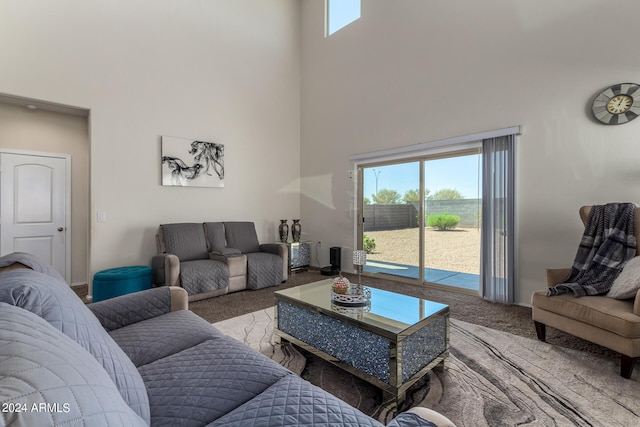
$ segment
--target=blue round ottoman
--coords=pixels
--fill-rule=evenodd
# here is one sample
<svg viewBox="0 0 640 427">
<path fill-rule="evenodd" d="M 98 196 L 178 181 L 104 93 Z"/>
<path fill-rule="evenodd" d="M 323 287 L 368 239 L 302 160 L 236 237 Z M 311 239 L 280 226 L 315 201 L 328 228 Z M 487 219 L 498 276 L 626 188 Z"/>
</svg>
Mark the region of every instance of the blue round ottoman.
<svg viewBox="0 0 640 427">
<path fill-rule="evenodd" d="M 128 266 L 109 269 L 100 271 L 94 275 L 93 282 L 93 303 L 114 297 L 152 288 L 152 271 L 151 267 L 145 266 Z"/>
</svg>

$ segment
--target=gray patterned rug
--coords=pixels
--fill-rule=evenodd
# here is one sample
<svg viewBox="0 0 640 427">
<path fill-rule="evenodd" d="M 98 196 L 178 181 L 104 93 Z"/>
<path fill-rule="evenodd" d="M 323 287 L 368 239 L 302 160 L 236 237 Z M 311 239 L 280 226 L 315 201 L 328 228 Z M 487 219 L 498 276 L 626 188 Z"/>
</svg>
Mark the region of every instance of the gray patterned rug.
<svg viewBox="0 0 640 427">
<path fill-rule="evenodd" d="M 640 367 L 637 367 L 631 379 L 627 381 L 618 375 L 619 367 L 616 360 L 604 356 L 567 349 L 457 320 L 451 320 L 451 355 L 446 371 L 433 373 L 409 393 L 411 405 L 427 406 L 444 414 L 460 427 L 465 426 L 640 426 Z M 381 394 L 372 386 L 309 354 L 302 354 L 290 346 L 282 348 L 273 345 L 273 307 L 230 319 L 214 324 L 217 328 L 277 361 L 313 383 L 332 393 L 368 414 L 386 422 L 392 415 L 381 401 Z"/>
</svg>

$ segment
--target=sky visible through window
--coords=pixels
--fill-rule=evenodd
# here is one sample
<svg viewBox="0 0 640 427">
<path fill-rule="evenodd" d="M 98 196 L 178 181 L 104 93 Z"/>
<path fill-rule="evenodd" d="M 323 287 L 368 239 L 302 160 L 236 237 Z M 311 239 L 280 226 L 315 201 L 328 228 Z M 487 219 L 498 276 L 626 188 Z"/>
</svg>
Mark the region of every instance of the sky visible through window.
<svg viewBox="0 0 640 427">
<path fill-rule="evenodd" d="M 361 0 L 327 0 L 327 37 L 354 21 L 360 18 L 361 12 Z"/>
<path fill-rule="evenodd" d="M 426 186 L 432 195 L 439 190 L 447 188 L 457 190 L 466 198 L 481 198 L 481 191 L 478 187 L 479 177 L 479 163 L 480 155 L 468 155 L 435 160 L 427 162 L 425 170 Z M 363 169 L 364 196 L 372 200 L 372 195 L 376 193 L 376 174 L 378 191 L 382 189 L 395 189 L 402 197 L 406 191 L 419 188 L 419 162 L 406 163 L 374 167 Z"/>
</svg>

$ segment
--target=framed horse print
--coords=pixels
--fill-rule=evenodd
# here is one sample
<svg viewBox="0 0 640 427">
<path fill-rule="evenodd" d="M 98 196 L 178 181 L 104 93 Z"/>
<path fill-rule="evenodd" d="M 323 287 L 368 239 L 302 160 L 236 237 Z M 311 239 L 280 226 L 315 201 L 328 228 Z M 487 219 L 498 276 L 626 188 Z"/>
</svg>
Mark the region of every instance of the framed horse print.
<svg viewBox="0 0 640 427">
<path fill-rule="evenodd" d="M 162 185 L 167 186 L 223 187 L 224 187 L 224 145 L 212 142 L 167 136 L 161 136 L 162 152 L 161 166 L 162 172 Z"/>
</svg>

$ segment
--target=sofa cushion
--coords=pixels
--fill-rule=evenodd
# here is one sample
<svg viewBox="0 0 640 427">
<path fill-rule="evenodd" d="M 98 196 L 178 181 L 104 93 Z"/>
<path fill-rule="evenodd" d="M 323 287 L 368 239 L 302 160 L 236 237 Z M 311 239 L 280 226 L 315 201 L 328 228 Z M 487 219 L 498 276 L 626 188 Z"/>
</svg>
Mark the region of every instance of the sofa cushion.
<svg viewBox="0 0 640 427">
<path fill-rule="evenodd" d="M 246 254 L 260 251 L 260 249 L 254 222 L 239 222 L 224 222 L 226 241 L 228 247 L 237 249 Z"/>
<path fill-rule="evenodd" d="M 254 253 L 247 253 L 247 287 L 250 289 L 259 289 L 280 284 L 283 280 L 283 260 L 280 256 L 270 253 L 260 252 Z"/>
<path fill-rule="evenodd" d="M 69 426 L 74 425 L 97 426 L 144 426 L 148 425 L 125 402 L 109 376 L 95 358 L 79 345 L 41 318 L 26 310 L 0 302 L 0 405 L 3 409 L 0 424 L 19 426 Z M 11 410 L 11 405 L 17 405 L 19 410 Z"/>
<path fill-rule="evenodd" d="M 207 259 L 205 260 L 193 260 L 180 263 L 180 276 L 181 286 L 187 291 L 189 295 L 193 295 L 225 288 L 229 285 L 229 273 L 228 266 L 223 262 L 216 260 Z"/>
<path fill-rule="evenodd" d="M 162 286 L 159 287 L 131 294 L 123 295 L 87 305 L 88 307 L 107 331 L 111 331 L 135 323 L 161 316 L 175 310 L 185 310 L 188 308 L 184 289 L 176 287 Z"/>
<path fill-rule="evenodd" d="M 220 255 L 227 257 L 233 257 L 237 255 L 241 255 L 241 251 L 238 249 L 226 247 L 226 241 L 224 225 L 222 222 L 204 222 L 204 227 L 207 240 L 211 254 Z"/>
<path fill-rule="evenodd" d="M 181 352 L 140 367 L 140 372 L 147 386 L 150 402 L 152 426 L 201 426 L 213 421 L 255 397 L 280 379 L 293 373 L 264 355 L 229 337 L 225 337 L 218 339 L 212 339 Z"/>
<path fill-rule="evenodd" d="M 31 270 L 13 270 L 0 273 L 0 301 L 25 309 L 41 317 L 76 342 L 90 353 L 100 362 L 120 391 L 121 395 L 133 410 L 145 420 L 149 420 L 149 403 L 144 383 L 136 368 L 131 361 L 103 328 L 95 316 L 66 283 L 45 274 Z"/>
<path fill-rule="evenodd" d="M 626 263 L 621 272 L 614 281 L 612 287 L 606 296 L 618 299 L 625 299 L 634 298 L 640 288 L 640 257 L 635 257 Z"/>
<path fill-rule="evenodd" d="M 181 262 L 186 261 L 204 259 L 208 259 L 209 255 L 204 231 L 203 224 L 199 223 L 176 223 L 161 225 L 161 238 L 164 244 L 164 248 L 166 252 L 177 256 Z"/>
<path fill-rule="evenodd" d="M 220 338 L 225 336 L 209 323 L 189 310 L 180 310 L 128 325 L 111 331 L 110 335 L 123 350 L 136 366 L 141 366 L 179 352 L 213 338 Z"/>
<path fill-rule="evenodd" d="M 203 225 L 210 250 L 213 252 L 218 252 L 222 253 L 226 247 L 226 243 L 224 225 L 222 222 L 205 222 Z"/>
<path fill-rule="evenodd" d="M 639 317 L 633 313 L 633 300 L 619 300 L 602 296 L 590 296 L 576 297 L 571 294 L 565 294 L 553 296 L 546 296 L 544 291 L 535 291 L 532 297 L 532 305 L 538 309 L 555 313 L 565 317 L 571 318 L 614 333 L 627 338 L 640 338 L 640 324 Z"/>
<path fill-rule="evenodd" d="M 296 376 L 291 375 L 281 379 L 255 398 L 215 421 L 211 426 L 236 426 L 241 427 L 250 425 L 273 426 L 312 426 L 316 427 L 331 426 L 371 426 L 382 427 L 380 423 L 339 399 L 323 390 Z"/>
</svg>

